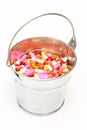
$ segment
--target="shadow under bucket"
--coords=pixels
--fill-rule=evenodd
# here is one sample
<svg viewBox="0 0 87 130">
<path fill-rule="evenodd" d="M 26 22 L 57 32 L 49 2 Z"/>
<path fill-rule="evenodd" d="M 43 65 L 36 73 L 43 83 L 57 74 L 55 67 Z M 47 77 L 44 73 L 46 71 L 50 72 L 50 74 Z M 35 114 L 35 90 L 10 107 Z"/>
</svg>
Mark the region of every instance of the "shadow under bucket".
<svg viewBox="0 0 87 130">
<path fill-rule="evenodd" d="M 12 39 L 8 49 L 8 54 L 7 65 L 11 67 L 12 69 L 15 80 L 15 84 L 17 92 L 17 99 L 20 106 L 26 110 L 33 113 L 40 114 L 46 114 L 51 113 L 55 111 L 61 107 L 64 102 L 67 86 L 68 86 L 72 71 L 75 66 L 76 62 L 76 56 L 74 50 L 76 46 L 76 41 L 75 34 L 73 26 L 71 22 L 68 18 L 63 15 L 55 13 L 47 13 L 49 14 L 44 14 L 37 17 L 36 17 L 25 24 L 17 31 Z M 68 45 L 63 42 L 63 41 L 49 37 L 33 37 L 25 39 L 17 43 L 11 48 L 11 45 L 14 39 L 21 29 L 34 20 L 41 17 L 47 15 L 55 15 L 63 17 L 69 22 L 72 28 L 73 36 L 70 41 Z"/>
</svg>

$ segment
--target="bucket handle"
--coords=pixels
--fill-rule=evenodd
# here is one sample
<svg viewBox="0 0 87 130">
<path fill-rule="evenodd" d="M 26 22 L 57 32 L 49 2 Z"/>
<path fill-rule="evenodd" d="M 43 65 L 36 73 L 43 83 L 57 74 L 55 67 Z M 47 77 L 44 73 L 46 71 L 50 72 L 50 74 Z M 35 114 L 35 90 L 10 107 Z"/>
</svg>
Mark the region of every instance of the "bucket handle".
<svg viewBox="0 0 87 130">
<path fill-rule="evenodd" d="M 9 55 L 12 43 L 16 36 L 21 30 L 23 28 L 28 24 L 33 21 L 43 16 L 51 15 L 55 15 L 63 17 L 70 23 L 72 30 L 72 35 L 73 35 L 69 43 L 68 44 L 72 49 L 73 47 L 73 51 L 76 47 L 76 39 L 75 34 L 74 27 L 72 23 L 69 19 L 70 18 L 68 18 L 64 15 L 56 13 L 48 13 L 40 15 L 36 17 L 35 17 L 27 22 L 19 28 L 12 38 L 9 45 L 8 50 L 7 63 L 6 61 L 7 66 L 9 66 L 10 68 Z"/>
</svg>

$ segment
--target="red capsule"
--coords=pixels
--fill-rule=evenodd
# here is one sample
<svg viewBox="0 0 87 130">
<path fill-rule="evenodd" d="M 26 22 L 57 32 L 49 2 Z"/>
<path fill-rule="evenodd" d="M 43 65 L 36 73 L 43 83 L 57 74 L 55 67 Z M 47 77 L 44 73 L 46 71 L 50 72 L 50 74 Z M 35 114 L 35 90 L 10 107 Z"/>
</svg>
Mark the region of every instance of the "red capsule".
<svg viewBox="0 0 87 130">
<path fill-rule="evenodd" d="M 23 60 L 22 62 L 21 60 L 20 65 L 26 65 L 26 64 Z"/>
</svg>

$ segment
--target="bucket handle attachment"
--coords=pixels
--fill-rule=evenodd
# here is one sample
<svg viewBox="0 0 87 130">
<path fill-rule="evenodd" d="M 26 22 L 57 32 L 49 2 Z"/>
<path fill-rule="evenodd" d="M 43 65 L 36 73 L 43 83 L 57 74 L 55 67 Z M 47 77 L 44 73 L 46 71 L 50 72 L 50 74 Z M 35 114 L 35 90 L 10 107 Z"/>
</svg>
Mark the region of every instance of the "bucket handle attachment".
<svg viewBox="0 0 87 130">
<path fill-rule="evenodd" d="M 36 17 L 35 17 L 27 22 L 19 28 L 12 38 L 9 45 L 8 50 L 7 62 L 6 63 L 9 68 L 11 65 L 9 61 L 9 56 L 12 43 L 16 36 L 21 30 L 22 29 L 28 24 L 33 21 L 43 16 L 51 15 L 55 15 L 63 17 L 70 23 L 72 30 L 72 35 L 73 35 L 69 43 L 68 44 L 72 49 L 73 47 L 73 51 L 76 47 L 76 39 L 75 34 L 74 27 L 72 23 L 69 19 L 70 18 L 68 18 L 64 15 L 56 13 L 48 13 L 40 15 Z"/>
</svg>

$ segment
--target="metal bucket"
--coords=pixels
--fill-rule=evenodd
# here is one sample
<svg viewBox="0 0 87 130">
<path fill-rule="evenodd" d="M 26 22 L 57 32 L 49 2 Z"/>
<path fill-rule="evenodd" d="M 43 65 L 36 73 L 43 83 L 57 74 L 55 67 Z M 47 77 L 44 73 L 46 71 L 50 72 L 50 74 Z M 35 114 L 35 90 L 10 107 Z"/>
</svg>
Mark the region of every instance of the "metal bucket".
<svg viewBox="0 0 87 130">
<path fill-rule="evenodd" d="M 11 41 L 8 50 L 8 54 L 7 65 L 12 69 L 15 80 L 15 85 L 17 92 L 17 100 L 20 106 L 26 110 L 33 113 L 40 114 L 46 114 L 51 113 L 57 110 L 63 105 L 65 98 L 67 86 L 68 86 L 71 75 L 71 73 L 74 67 L 75 67 L 77 57 L 76 59 L 76 56 L 74 50 L 76 46 L 76 41 L 74 29 L 73 25 L 69 19 L 65 16 L 61 14 L 53 13 L 47 13 L 49 14 L 44 14 L 34 18 L 26 23 L 16 32 Z M 61 41 L 61 46 L 62 50 L 60 51 L 64 51 L 67 55 L 68 52 L 68 55 L 72 56 L 73 64 L 73 66 L 71 70 L 66 74 L 57 78 L 53 79 L 47 79 L 45 80 L 41 79 L 29 78 L 25 76 L 21 75 L 15 71 L 13 70 L 9 57 L 9 55 L 11 48 L 12 43 L 14 39 L 21 29 L 31 22 L 32 22 L 38 18 L 45 16 L 49 15 L 55 15 L 60 16 L 64 18 L 68 21 L 71 26 L 72 31 L 73 35 L 68 45 L 67 45 L 64 43 L 63 45 Z M 60 48 L 55 44 L 54 44 L 55 48 Z"/>
</svg>

